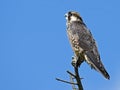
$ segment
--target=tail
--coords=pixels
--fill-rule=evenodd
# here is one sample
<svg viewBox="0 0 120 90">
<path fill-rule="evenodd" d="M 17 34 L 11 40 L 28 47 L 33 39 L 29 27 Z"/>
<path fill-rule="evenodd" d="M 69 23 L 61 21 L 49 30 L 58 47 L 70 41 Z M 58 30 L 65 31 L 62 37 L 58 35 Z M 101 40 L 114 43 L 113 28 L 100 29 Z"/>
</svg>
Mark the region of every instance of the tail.
<svg viewBox="0 0 120 90">
<path fill-rule="evenodd" d="M 99 60 L 101 59 L 97 59 L 95 55 L 92 55 L 94 54 L 88 51 L 86 52 L 85 53 L 85 58 L 87 63 L 93 68 L 102 74 L 106 79 L 110 79 L 110 77 L 103 65 L 101 61 Z"/>
</svg>

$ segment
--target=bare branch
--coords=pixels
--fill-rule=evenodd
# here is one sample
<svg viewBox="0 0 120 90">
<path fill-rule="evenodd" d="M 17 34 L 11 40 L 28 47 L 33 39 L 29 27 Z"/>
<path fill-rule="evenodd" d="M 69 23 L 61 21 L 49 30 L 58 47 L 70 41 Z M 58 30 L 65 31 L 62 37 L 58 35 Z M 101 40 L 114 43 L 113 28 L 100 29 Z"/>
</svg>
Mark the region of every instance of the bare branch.
<svg viewBox="0 0 120 90">
<path fill-rule="evenodd" d="M 79 58 L 79 59 L 74 56 L 72 59 L 72 63 L 71 63 L 74 68 L 74 74 L 69 71 L 66 72 L 70 75 L 70 82 L 63 80 L 62 80 L 58 78 L 56 78 L 56 80 L 66 83 L 71 84 L 72 85 L 72 89 L 75 90 L 77 90 L 76 86 L 78 86 L 78 90 L 83 90 L 83 85 L 82 87 L 81 79 L 82 79 L 84 78 L 80 78 L 79 71 L 78 73 L 78 68 L 79 68 L 82 62 L 81 58 Z M 74 78 L 76 81 L 76 83 L 74 83 Z M 78 60 L 79 60 L 79 61 L 78 62 Z"/>
<path fill-rule="evenodd" d="M 78 71 L 78 67 L 74 67 L 76 78 L 76 79 L 78 86 L 78 90 L 83 90 L 83 88 L 80 77 Z"/>
<path fill-rule="evenodd" d="M 56 78 L 56 80 L 66 83 L 70 84 L 79 85 L 77 83 L 65 81 L 66 80 L 62 80 L 58 78 Z"/>
<path fill-rule="evenodd" d="M 67 71 L 67 73 L 74 77 L 76 77 L 75 74 L 74 74 L 69 71 Z"/>
</svg>

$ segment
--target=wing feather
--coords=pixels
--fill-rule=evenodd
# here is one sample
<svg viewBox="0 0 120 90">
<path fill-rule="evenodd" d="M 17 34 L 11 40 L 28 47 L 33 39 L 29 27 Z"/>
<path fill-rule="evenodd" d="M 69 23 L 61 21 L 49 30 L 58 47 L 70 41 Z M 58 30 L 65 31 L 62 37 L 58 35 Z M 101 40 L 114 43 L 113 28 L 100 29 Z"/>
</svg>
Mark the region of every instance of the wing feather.
<svg viewBox="0 0 120 90">
<path fill-rule="evenodd" d="M 102 75 L 106 77 L 108 80 L 110 78 L 109 75 L 105 69 L 104 66 L 101 61 L 99 53 L 97 47 L 96 43 L 92 36 L 91 32 L 89 30 L 87 31 L 86 32 L 83 36 L 83 37 L 79 39 L 79 43 L 80 41 L 79 45 L 84 51 L 85 49 L 85 59 L 88 64 L 93 68 L 101 73 L 102 73 Z"/>
</svg>

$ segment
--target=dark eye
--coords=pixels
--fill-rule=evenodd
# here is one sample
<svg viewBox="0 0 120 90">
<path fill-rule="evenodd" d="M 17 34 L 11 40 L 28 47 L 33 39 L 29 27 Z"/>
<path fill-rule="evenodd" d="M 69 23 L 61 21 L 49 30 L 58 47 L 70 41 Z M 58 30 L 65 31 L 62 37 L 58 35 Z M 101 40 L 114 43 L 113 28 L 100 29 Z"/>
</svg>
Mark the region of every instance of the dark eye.
<svg viewBox="0 0 120 90">
<path fill-rule="evenodd" d="M 72 16 L 72 13 L 70 12 L 68 12 L 68 16 Z"/>
</svg>

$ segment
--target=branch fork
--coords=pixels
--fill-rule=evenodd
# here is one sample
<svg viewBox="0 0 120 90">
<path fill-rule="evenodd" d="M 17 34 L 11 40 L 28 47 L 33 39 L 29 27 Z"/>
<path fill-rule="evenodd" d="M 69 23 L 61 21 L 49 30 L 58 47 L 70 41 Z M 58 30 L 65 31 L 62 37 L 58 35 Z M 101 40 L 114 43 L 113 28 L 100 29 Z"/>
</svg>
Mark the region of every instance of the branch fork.
<svg viewBox="0 0 120 90">
<path fill-rule="evenodd" d="M 59 81 L 70 84 L 72 85 L 72 89 L 75 90 L 77 90 L 76 85 L 78 88 L 78 90 L 83 90 L 83 87 L 81 81 L 83 78 L 80 78 L 80 76 L 78 70 L 78 69 L 82 62 L 81 62 L 79 66 L 77 66 L 77 62 L 76 57 L 72 57 L 72 63 L 71 63 L 74 68 L 74 74 L 69 71 L 66 72 L 70 75 L 70 82 L 68 81 L 57 78 L 55 79 L 58 81 Z M 76 80 L 76 82 L 73 81 Z"/>
</svg>

